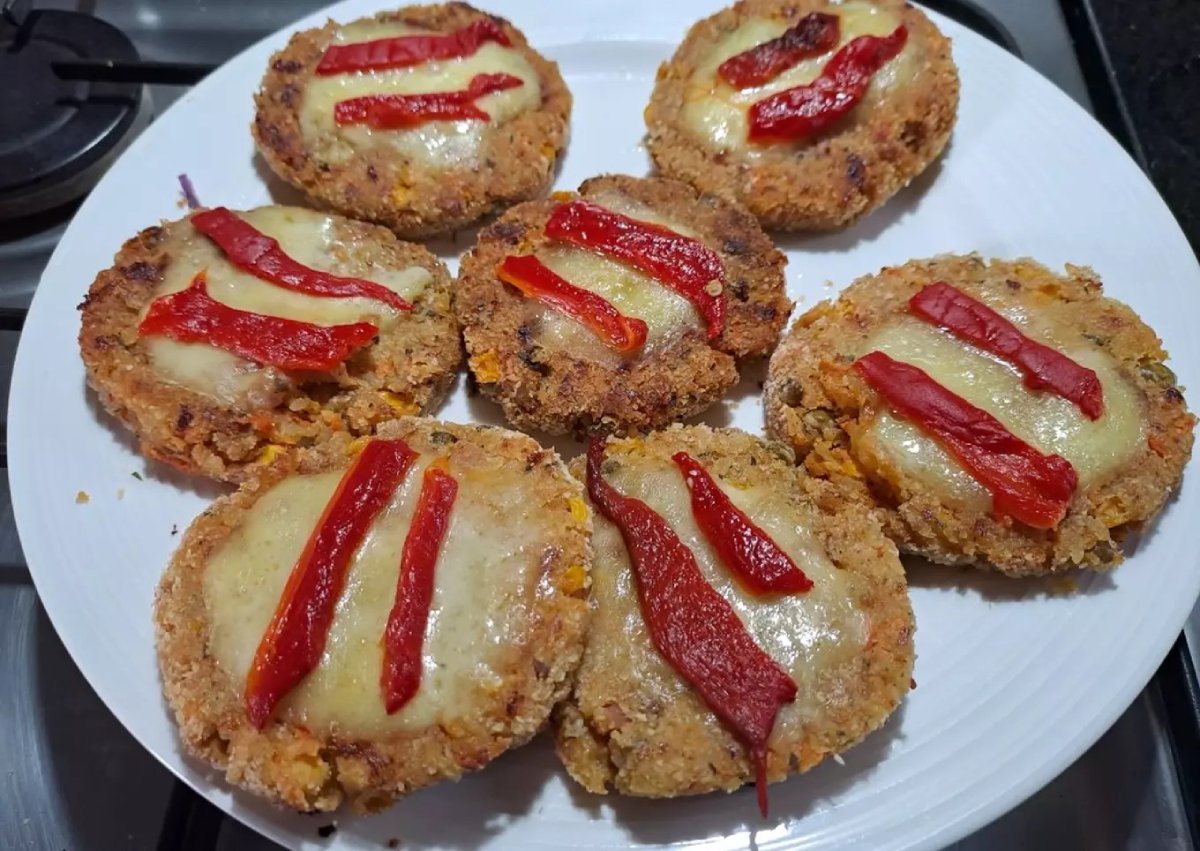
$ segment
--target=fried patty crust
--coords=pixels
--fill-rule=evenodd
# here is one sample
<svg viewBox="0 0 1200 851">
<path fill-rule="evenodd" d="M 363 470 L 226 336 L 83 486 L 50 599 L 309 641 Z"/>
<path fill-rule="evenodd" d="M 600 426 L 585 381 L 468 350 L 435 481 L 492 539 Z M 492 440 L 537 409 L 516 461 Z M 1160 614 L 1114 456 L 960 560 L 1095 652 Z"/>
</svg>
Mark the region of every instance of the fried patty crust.
<svg viewBox="0 0 1200 851">
<path fill-rule="evenodd" d="M 910 689 L 915 625 L 898 553 L 867 508 L 831 483 L 812 479 L 796 468 L 788 447 L 731 429 L 674 426 L 641 439 L 609 439 L 603 468 L 606 479 L 628 496 L 642 475 L 640 495 L 664 516 L 694 553 L 707 579 L 734 607 L 755 640 L 789 672 L 799 687 L 796 703 L 782 706 L 768 743 L 767 774 L 772 783 L 812 767 L 855 744 L 882 725 Z M 594 509 L 593 616 L 582 663 L 572 693 L 554 711 L 556 750 L 571 776 L 589 791 L 648 797 L 670 797 L 736 789 L 754 780 L 754 768 L 744 745 L 728 731 L 697 694 L 655 650 L 642 617 L 630 561 L 618 529 Z M 786 598 L 755 598 L 738 589 L 695 528 L 686 489 L 670 457 L 681 450 L 698 460 L 729 494 L 744 496 L 741 507 L 783 547 L 801 530 L 806 544 L 821 555 L 819 565 L 793 548 L 789 551 L 815 585 L 809 593 Z M 584 478 L 584 458 L 571 462 L 572 473 Z"/>
<path fill-rule="evenodd" d="M 858 279 L 835 300 L 818 305 L 797 320 L 771 360 L 764 398 L 768 433 L 790 444 L 811 474 L 838 483 L 863 505 L 874 506 L 885 530 L 903 552 L 917 554 L 939 563 L 988 566 L 1010 575 L 1039 575 L 1080 568 L 1108 569 L 1122 561 L 1122 541 L 1157 515 L 1178 485 L 1192 448 L 1194 424 L 1157 335 L 1127 306 L 1104 296 L 1101 281 L 1090 268 L 1068 265 L 1060 275 L 1031 260 L 1006 261 L 947 255 L 925 260 L 916 260 Z M 1089 487 L 1079 488 L 1064 520 L 1053 530 L 1040 530 L 960 504 L 952 504 L 894 466 L 869 458 L 854 439 L 876 414 L 875 395 L 851 367 L 869 336 L 907 310 L 907 301 L 924 286 L 941 280 L 982 301 L 1010 306 L 1055 321 L 1075 350 L 1096 350 L 1108 356 L 1141 405 L 1145 440 L 1117 469 Z"/>
<path fill-rule="evenodd" d="M 957 114 L 959 81 L 949 42 L 917 7 L 902 0 L 871 0 L 872 4 L 895 14 L 909 34 L 905 51 L 916 51 L 914 76 L 876 94 L 871 91 L 849 116 L 803 142 L 744 147 L 715 145 L 712 140 L 702 140 L 685 125 L 682 113 L 688 101 L 689 81 L 722 38 L 746 22 L 759 18 L 775 19 L 793 25 L 812 12 L 836 12 L 839 5 L 828 0 L 743 0 L 693 25 L 671 59 L 662 65 L 646 113 L 648 149 L 659 171 L 666 176 L 687 181 L 701 190 L 744 203 L 767 229 L 786 231 L 825 231 L 843 228 L 882 205 L 923 171 L 941 154 L 949 139 Z"/>
<path fill-rule="evenodd" d="M 529 579 L 520 588 L 521 628 L 486 646 L 498 678 L 472 683 L 470 697 L 441 707 L 433 724 L 361 734 L 344 728 L 313 729 L 281 708 L 261 731 L 252 726 L 242 702 L 244 684 L 219 664 L 212 650 L 211 607 L 206 601 L 205 572 L 213 556 L 246 521 L 255 504 L 288 477 L 344 469 L 365 441 L 342 438 L 319 449 L 289 453 L 245 482 L 237 492 L 216 501 L 189 527 L 158 587 L 154 612 L 157 649 L 165 696 L 178 723 L 184 747 L 191 755 L 220 769 L 230 783 L 300 811 L 329 811 L 346 802 L 357 811 L 374 812 L 408 792 L 479 769 L 503 752 L 526 742 L 544 725 L 554 703 L 565 695 L 581 655 L 586 624 L 591 524 L 579 484 L 568 475 L 560 458 L 524 435 L 493 427 L 456 425 L 427 419 L 407 418 L 381 426 L 378 437 L 403 440 L 421 454 L 448 456 L 451 471 L 461 480 L 458 501 L 475 498 L 499 512 L 513 510 L 491 504 L 483 483 L 515 475 L 524 496 L 524 511 L 541 525 L 538 542 L 521 555 Z M 474 530 L 478 536 L 503 534 L 499 515 L 493 528 Z"/>
<path fill-rule="evenodd" d="M 368 435 L 381 423 L 405 415 L 430 412 L 445 398 L 462 359 L 457 323 L 451 312 L 451 280 L 444 264 L 423 247 L 401 241 L 385 228 L 331 215 L 330 226 L 340 274 L 370 277 L 372 269 L 400 269 L 416 266 L 427 270 L 432 279 L 415 300 L 413 308 L 332 373 L 290 374 L 272 368 L 264 372 L 265 390 L 255 404 L 239 407 L 165 379 L 152 364 L 145 339 L 138 334 L 138 324 L 173 262 L 180 240 L 198 238 L 188 218 L 147 228 L 124 244 L 110 268 L 100 272 L 81 305 L 82 321 L 79 343 L 89 382 L 103 406 L 134 432 L 143 455 L 188 472 L 237 483 L 281 448 L 316 445 L 339 433 Z"/>
<path fill-rule="evenodd" d="M 515 207 L 479 234 L 478 242 L 462 260 L 453 302 L 463 327 L 469 366 L 481 392 L 500 404 L 508 421 L 520 429 L 538 429 L 554 434 L 654 428 L 700 412 L 712 405 L 738 380 L 738 363 L 770 354 L 793 307 L 785 293 L 784 258 L 745 209 L 711 195 L 701 194 L 677 181 L 608 175 L 585 180 L 576 194 L 557 193 L 554 200 L 531 202 Z M 686 225 L 694 236 L 719 255 L 726 274 L 726 318 L 724 331 L 710 343 L 700 328 L 687 332 L 663 349 L 614 364 L 603 362 L 539 342 L 539 321 L 528 306 L 529 300 L 497 278 L 495 268 L 506 256 L 531 253 L 548 244 L 543 227 L 558 203 L 574 197 L 603 198 L 614 194 L 640 204 L 666 219 Z"/>
<path fill-rule="evenodd" d="M 256 111 L 252 132 L 260 154 L 275 174 L 317 202 L 348 215 L 385 225 L 404 238 L 421 239 L 451 232 L 514 203 L 538 197 L 548 189 L 567 139 L 572 98 L 555 64 L 531 48 L 523 34 L 505 19 L 488 14 L 462 2 L 409 6 L 355 22 L 399 23 L 446 33 L 489 18 L 499 23 L 512 46 L 537 72 L 541 88 L 540 105 L 486 130 L 474 160 L 448 169 L 430 169 L 381 143 L 359 150 L 343 162 L 328 162 L 307 143 L 301 130 L 300 111 L 317 64 L 340 27 L 331 21 L 321 28 L 296 33 L 282 50 L 273 55 L 255 99 Z"/>
</svg>

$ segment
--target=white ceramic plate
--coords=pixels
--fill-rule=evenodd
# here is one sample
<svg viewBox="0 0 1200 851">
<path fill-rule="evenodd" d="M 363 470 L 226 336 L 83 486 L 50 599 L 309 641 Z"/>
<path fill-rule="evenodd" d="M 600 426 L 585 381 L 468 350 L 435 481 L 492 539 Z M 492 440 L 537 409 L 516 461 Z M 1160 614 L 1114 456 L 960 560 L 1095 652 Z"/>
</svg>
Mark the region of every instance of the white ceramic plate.
<svg viewBox="0 0 1200 851">
<path fill-rule="evenodd" d="M 1080 578 L 1074 595 L 1053 586 L 917 566 L 911 574 L 918 625 L 917 688 L 886 727 L 844 757 L 772 789 L 772 819 L 759 821 L 751 792 L 661 802 L 592 797 L 571 786 L 544 741 L 514 753 L 461 783 L 428 789 L 375 818 L 339 817 L 336 837 L 318 841 L 316 829 L 331 819 L 285 814 L 229 789 L 214 772 L 183 757 L 158 686 L 150 613 L 154 586 L 182 530 L 219 490 L 142 461 L 126 432 L 103 413 L 86 389 L 77 347 L 78 301 L 124 240 L 156 220 L 180 216 L 176 174 L 189 173 L 203 201 L 242 209 L 269 201 L 272 185 L 250 144 L 251 98 L 270 53 L 288 38 L 281 32 L 246 51 L 194 89 L 138 139 L 87 200 L 59 244 L 37 291 L 17 356 L 9 417 L 10 475 L 21 540 L 42 601 L 73 658 L 109 708 L 150 751 L 216 805 L 287 846 L 377 848 L 394 836 L 415 848 L 598 848 L 695 845 L 710 848 L 865 848 L 938 847 L 966 834 L 1023 800 L 1079 756 L 1122 712 L 1147 681 L 1177 635 L 1200 587 L 1200 484 L 1193 473 L 1157 528 L 1112 576 Z M 855 277 L 891 263 L 951 251 L 1091 264 L 1112 295 L 1128 302 L 1163 336 L 1183 385 L 1200 388 L 1200 270 L 1175 222 L 1145 177 L 1093 120 L 1044 79 L 989 42 L 939 16 L 935 20 L 952 39 L 963 82 L 960 120 L 946 157 L 882 210 L 839 236 L 787 239 L 789 292 L 805 309 Z M 715 11 L 721 0 L 691 4 L 606 0 L 548 8 L 535 0 L 494 0 L 488 7 L 511 18 L 540 50 L 559 62 L 575 98 L 570 149 L 558 184 L 569 189 L 598 172 L 646 173 L 642 116 L 656 70 L 693 20 Z M 738 396 L 707 419 L 762 431 L 756 379 L 746 379 Z M 497 418 L 491 403 L 468 399 L 461 383 L 441 415 L 457 422 Z M 383 6 L 354 0 L 327 11 L 346 21 Z M 445 248 L 448 259 L 471 241 L 467 234 Z M 294 28 L 319 25 L 321 13 Z"/>
</svg>

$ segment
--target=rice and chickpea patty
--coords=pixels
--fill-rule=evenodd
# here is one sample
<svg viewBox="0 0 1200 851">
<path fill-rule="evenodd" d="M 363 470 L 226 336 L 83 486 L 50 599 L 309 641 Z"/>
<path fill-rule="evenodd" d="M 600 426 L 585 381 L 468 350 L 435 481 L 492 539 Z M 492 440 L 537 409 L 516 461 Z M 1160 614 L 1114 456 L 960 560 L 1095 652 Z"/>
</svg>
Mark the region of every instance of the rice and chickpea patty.
<svg viewBox="0 0 1200 851">
<path fill-rule="evenodd" d="M 809 769 L 853 745 L 884 723 L 910 689 L 915 625 L 899 555 L 867 507 L 831 483 L 810 478 L 798 468 L 788 447 L 735 430 L 674 426 L 642 438 L 609 438 L 602 470 L 606 481 L 626 496 L 641 499 L 664 518 L 695 556 L 704 578 L 730 604 L 756 644 L 784 668 L 798 686 L 796 701 L 781 707 L 768 742 L 767 775 L 772 782 Z M 556 749 L 570 775 L 590 792 L 664 798 L 738 788 L 755 778 L 745 746 L 727 729 L 696 692 L 655 649 L 644 620 L 630 558 L 618 528 L 593 508 L 592 619 L 582 662 L 572 692 L 554 711 Z M 734 579 L 700 531 L 693 516 L 688 489 L 671 456 L 682 450 L 701 463 L 732 501 L 779 545 L 814 584 L 809 592 L 792 595 L 752 596 Z M 585 478 L 583 458 L 570 464 L 576 478 Z"/>
<path fill-rule="evenodd" d="M 444 264 L 423 247 L 400 241 L 386 228 L 293 207 L 271 206 L 236 214 L 262 233 L 277 239 L 287 255 L 314 269 L 371 280 L 407 299 L 414 309 L 405 312 L 366 297 L 317 297 L 284 289 L 237 268 L 186 218 L 146 229 L 123 245 L 110 268 L 100 272 L 80 307 L 83 316 L 79 340 L 88 380 L 104 406 L 134 432 L 144 455 L 188 472 L 236 482 L 284 447 L 316 445 L 339 433 L 370 434 L 381 422 L 434 409 L 446 396 L 462 358 L 457 324 L 451 312 L 451 280 Z M 325 325 L 370 321 L 378 326 L 378 336 L 331 372 L 291 372 L 251 362 L 214 346 L 139 334 L 139 325 L 152 301 L 189 286 L 202 271 L 211 298 L 238 309 Z"/>
<path fill-rule="evenodd" d="M 1007 261 L 948 255 L 887 268 L 853 282 L 836 300 L 819 304 L 795 322 L 771 361 L 764 396 L 768 433 L 794 447 L 810 474 L 833 481 L 876 508 L 886 533 L 905 551 L 942 563 L 987 566 L 1012 575 L 1048 574 L 1075 568 L 1109 569 L 1122 561 L 1122 539 L 1155 516 L 1178 486 L 1192 447 L 1194 424 L 1157 335 L 1127 306 L 1103 295 L 1101 280 L 1088 268 L 1069 265 L 1061 276 L 1030 260 Z M 1008 430 L 1043 453 L 1061 455 L 1075 468 L 1079 481 L 1064 519 L 1054 529 L 1037 529 L 992 512 L 991 494 L 921 428 L 891 412 L 851 365 L 872 350 L 923 369 L 937 382 L 998 419 Z M 1049 392 L 1028 390 L 1016 369 L 908 313 L 908 300 L 927 285 L 942 281 L 997 311 L 1033 339 L 1059 351 L 1097 374 L 1102 386 L 1104 411 L 1098 420 L 1088 420 L 1074 403 Z"/>
<path fill-rule="evenodd" d="M 520 429 L 538 429 L 555 434 L 654 428 L 707 409 L 737 382 L 739 362 L 768 355 L 773 349 L 793 306 L 786 296 L 783 270 L 786 260 L 744 209 L 675 181 L 610 175 L 588 179 L 576 193 L 556 193 L 555 199 L 518 205 L 480 233 L 478 242 L 462 260 L 454 300 L 464 334 L 469 368 L 482 393 L 500 403 L 508 421 Z M 700 242 L 717 255 L 724 271 L 724 285 L 716 290 L 725 305 L 725 325 L 719 337 L 709 341 L 700 313 L 684 296 L 615 259 L 550 240 L 544 231 L 548 219 L 560 204 L 578 197 L 642 222 L 661 225 Z M 572 284 L 602 295 L 625 315 L 644 320 L 649 328 L 645 347 L 625 356 L 612 350 L 584 325 L 504 284 L 495 269 L 508 256 L 533 254 Z"/>
<path fill-rule="evenodd" d="M 690 182 L 700 190 L 743 202 L 766 228 L 788 231 L 823 231 L 841 228 L 881 206 L 941 155 L 955 122 L 960 87 L 948 39 L 914 6 L 901 0 L 743 0 L 694 25 L 670 61 L 662 65 L 645 115 L 650 154 L 662 175 Z M 902 24 L 908 32 L 904 48 L 874 75 L 861 103 L 830 127 L 800 139 L 761 143 L 747 139 L 750 106 L 767 97 L 814 80 L 838 47 L 861 35 L 887 36 Z M 765 84 L 738 91 L 716 75 L 722 61 L 779 36 L 814 12 L 839 16 L 840 41 L 821 55 L 802 60 Z"/>
<path fill-rule="evenodd" d="M 188 753 L 222 770 L 229 782 L 299 811 L 331 811 L 345 800 L 357 811 L 377 811 L 402 794 L 479 769 L 503 752 L 526 742 L 544 725 L 555 702 L 564 696 L 581 656 L 588 609 L 590 521 L 579 484 L 568 475 L 560 458 L 524 435 L 492 427 L 458 425 L 408 417 L 381 427 L 378 438 L 404 440 L 419 456 L 353 558 L 320 662 L 280 703 L 262 730 L 255 728 L 242 701 L 247 672 L 293 566 L 349 463 L 366 441 L 342 437 L 318 449 L 284 455 L 206 510 L 189 528 L 160 583 L 155 602 L 156 641 L 164 691 Z M 434 589 L 424 641 L 421 684 L 414 697 L 394 714 L 387 714 L 380 688 L 383 631 L 396 595 L 402 547 L 422 482 L 422 468 L 442 457 L 459 487 L 437 558 Z"/>
<path fill-rule="evenodd" d="M 383 224 L 405 238 L 424 238 L 451 232 L 516 202 L 538 197 L 548 189 L 567 138 L 571 98 L 556 65 L 532 49 L 522 33 L 505 20 L 460 2 L 410 6 L 341 25 L 331 21 L 321 28 L 299 32 L 271 60 L 256 97 L 256 116 L 252 129 L 260 154 L 277 175 L 315 201 L 345 214 Z M 506 74 L 518 78 L 522 85 L 475 98 L 474 104 L 488 116 L 487 120 L 438 120 L 399 129 L 379 129 L 361 124 L 338 125 L 333 115 L 336 103 L 362 97 L 452 92 L 468 89 L 472 80 L 486 74 Z M 450 34 L 482 21 L 496 22 L 508 45 L 491 39 L 470 55 L 390 69 L 319 75 L 315 71 L 328 47 L 410 35 Z"/>
</svg>

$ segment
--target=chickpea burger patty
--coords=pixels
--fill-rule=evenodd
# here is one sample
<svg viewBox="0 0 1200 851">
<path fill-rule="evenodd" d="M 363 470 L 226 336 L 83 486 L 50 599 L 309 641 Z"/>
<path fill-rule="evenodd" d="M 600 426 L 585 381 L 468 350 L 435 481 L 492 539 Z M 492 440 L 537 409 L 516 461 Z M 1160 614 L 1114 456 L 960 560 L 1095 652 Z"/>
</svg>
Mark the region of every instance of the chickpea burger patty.
<svg viewBox="0 0 1200 851">
<path fill-rule="evenodd" d="M 1060 275 L 1031 260 L 1007 261 L 948 255 L 887 268 L 856 281 L 835 300 L 815 306 L 795 323 L 771 361 L 764 399 L 769 434 L 792 445 L 811 474 L 837 482 L 877 509 L 886 533 L 905 551 L 942 563 L 988 565 L 1013 575 L 1052 573 L 1076 567 L 1105 569 L 1121 562 L 1123 538 L 1159 513 L 1178 484 L 1192 448 L 1194 424 L 1157 335 L 1127 306 L 1104 296 L 1100 279 L 1089 268 L 1070 266 Z M 900 413 L 868 383 L 855 361 L 876 352 L 922 371 L 937 384 L 988 415 L 1019 440 L 1073 472 L 1055 473 L 1044 488 L 1065 488 L 1061 519 L 1042 525 L 996 509 L 995 493 L 927 424 Z M 1015 326 L 1025 337 L 1069 359 L 1096 383 L 1103 409 L 1087 414 L 1082 404 L 1044 387 L 1033 389 L 1015 364 L 918 315 L 909 301 L 935 284 L 947 285 Z"/>
<path fill-rule="evenodd" d="M 286 46 L 272 57 L 257 96 L 253 132 L 259 151 L 274 172 L 313 199 L 342 213 L 383 224 L 405 238 L 423 238 L 453 231 L 505 206 L 541 195 L 549 186 L 566 141 L 571 98 L 556 65 L 532 49 L 521 32 L 503 19 L 458 2 L 434 5 L 410 6 L 343 25 L 334 23 L 295 34 Z M 386 50 L 353 46 L 407 39 L 392 52 L 414 54 L 383 61 Z M 449 104 L 439 113 L 427 104 L 431 95 Z M 329 56 L 338 50 L 345 58 L 336 63 Z"/>
<path fill-rule="evenodd" d="M 604 175 L 584 182 L 577 193 L 561 193 L 553 199 L 519 205 L 481 232 L 476 246 L 462 259 L 454 305 L 463 327 L 469 367 L 481 391 L 501 404 L 507 420 L 519 428 L 561 433 L 653 428 L 707 409 L 737 381 L 739 362 L 770 354 L 792 308 L 784 290 L 784 258 L 744 209 L 675 181 Z M 638 263 L 655 252 L 635 244 L 636 257 L 628 260 L 547 233 L 547 228 L 569 210 L 582 208 L 600 221 L 617 216 L 635 230 L 667 242 L 666 277 L 695 260 L 702 280 L 690 296 L 639 268 Z M 539 297 L 523 294 L 498 272 L 515 258 L 543 267 L 589 299 L 599 296 L 622 321 L 641 323 L 642 342 L 629 351 L 616 350 L 585 322 Z M 723 312 L 719 333 L 697 305 Z M 579 229 L 594 235 L 604 228 Z"/>
<path fill-rule="evenodd" d="M 362 279 L 411 305 L 409 310 L 375 298 L 318 296 L 279 286 L 234 264 L 213 241 L 192 224 L 193 216 L 146 229 L 122 246 L 111 267 L 99 273 L 81 307 L 80 346 L 89 381 L 104 406 L 135 433 L 144 454 L 188 472 L 235 482 L 283 448 L 318 444 L 339 433 L 368 434 L 381 422 L 434 409 L 444 398 L 461 361 L 458 327 L 450 309 L 450 278 L 444 265 L 425 248 L 401 241 L 385 228 L 298 208 L 274 206 L 229 216 L 278 242 L 281 252 L 311 270 Z M 345 360 L 328 370 L 283 369 L 254 361 L 213 344 L 139 332 L 150 306 L 193 286 L 199 277 L 219 307 L 323 327 L 369 322 L 377 333 Z"/>
<path fill-rule="evenodd" d="M 772 782 L 811 768 L 852 745 L 883 724 L 909 690 L 914 657 L 914 621 L 898 553 L 867 508 L 830 483 L 812 479 L 796 467 L 789 448 L 734 430 L 674 426 L 643 438 L 608 438 L 601 470 L 604 480 L 623 496 L 640 500 L 661 516 L 694 557 L 704 580 L 730 607 L 754 643 L 796 684 L 794 700 L 781 703 L 766 742 L 766 777 Z M 626 541 L 616 526 L 594 507 L 593 618 L 575 688 L 555 712 L 556 748 L 570 775 L 590 792 L 665 797 L 734 790 L 755 779 L 754 766 L 746 744 L 731 732 L 690 683 L 655 648 Z M 687 485 L 674 456 L 682 451 L 699 463 L 728 499 L 783 550 L 812 584 L 803 593 L 753 594 L 735 574 L 698 523 Z M 570 465 L 577 478 L 585 475 L 583 458 Z"/>
<path fill-rule="evenodd" d="M 229 782 L 299 811 L 329 811 L 345 801 L 359 811 L 377 811 L 400 795 L 481 768 L 498 755 L 529 740 L 545 723 L 555 702 L 564 696 L 581 655 L 587 608 L 590 520 L 579 487 L 557 456 L 523 435 L 492 427 L 465 426 L 408 418 L 386 424 L 372 440 L 338 439 L 318 449 L 283 456 L 205 511 L 188 529 L 158 588 L 154 615 L 163 688 L 187 752 L 221 770 Z M 386 490 L 360 545 L 354 546 L 322 644 L 311 665 L 263 717 L 252 715 L 263 649 L 293 584 L 290 578 L 327 506 L 341 500 L 340 484 L 360 453 L 397 439 L 416 455 L 394 489 Z M 402 556 L 408 573 L 411 537 L 434 468 L 457 485 L 435 561 L 419 660 L 419 685 L 399 707 L 390 707 L 384 685 L 385 643 L 391 648 L 394 609 L 416 586 L 401 583 Z M 272 645 L 287 654 L 301 645 L 288 639 Z"/>
<path fill-rule="evenodd" d="M 914 6 L 901 0 L 743 0 L 694 25 L 670 61 L 662 65 L 646 114 L 649 152 L 661 173 L 746 205 L 766 228 L 790 231 L 823 231 L 844 227 L 884 203 L 929 166 L 945 148 L 955 121 L 960 86 L 948 39 Z M 823 110 L 840 101 L 853 104 L 848 113 L 824 123 L 810 121 L 807 131 L 770 129 L 767 138 L 754 137 L 757 112 L 790 96 L 786 92 L 804 94 L 791 109 L 801 114 L 817 103 Z M 823 70 L 835 66 L 866 37 L 889 47 L 860 92 L 850 84 L 821 93 Z M 772 69 L 747 79 L 728 70 L 730 59 L 791 42 L 792 60 L 776 64 L 748 63 Z M 814 36 L 824 22 L 829 40 Z"/>
</svg>

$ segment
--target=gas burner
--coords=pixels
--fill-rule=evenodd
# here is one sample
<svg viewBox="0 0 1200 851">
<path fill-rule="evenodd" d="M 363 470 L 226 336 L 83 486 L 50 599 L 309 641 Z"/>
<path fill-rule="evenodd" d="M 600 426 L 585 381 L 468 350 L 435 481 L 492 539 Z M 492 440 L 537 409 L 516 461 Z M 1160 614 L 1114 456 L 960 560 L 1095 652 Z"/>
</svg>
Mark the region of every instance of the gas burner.
<svg viewBox="0 0 1200 851">
<path fill-rule="evenodd" d="M 54 71 L 55 63 L 92 59 L 135 63 L 139 57 L 133 44 L 118 28 L 86 14 L 55 10 L 33 10 L 19 20 L 6 4 L 4 20 L 0 22 L 0 79 L 8 82 L 0 88 L 0 221 L 28 217 L 68 204 L 86 194 L 129 140 L 147 124 L 149 116 L 148 97 L 141 85 L 61 79 Z"/>
</svg>

